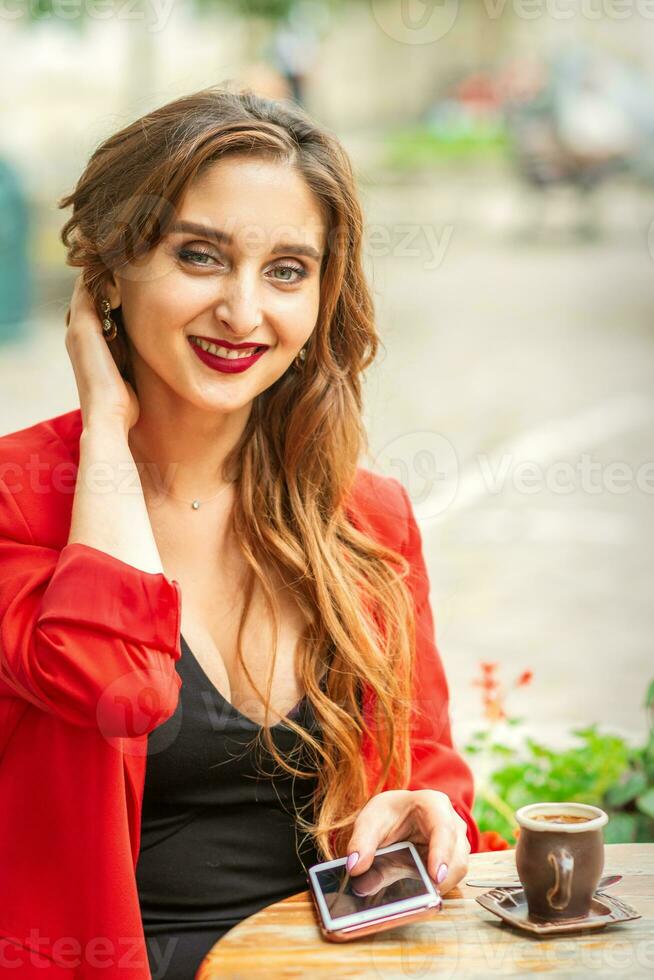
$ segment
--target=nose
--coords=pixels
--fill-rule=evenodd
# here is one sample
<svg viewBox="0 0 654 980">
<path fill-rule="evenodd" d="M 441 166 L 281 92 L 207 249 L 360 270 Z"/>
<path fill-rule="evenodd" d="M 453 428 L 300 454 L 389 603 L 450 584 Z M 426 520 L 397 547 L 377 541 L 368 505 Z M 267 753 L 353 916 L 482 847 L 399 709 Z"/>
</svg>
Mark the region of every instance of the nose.
<svg viewBox="0 0 654 980">
<path fill-rule="evenodd" d="M 240 273 L 234 272 L 221 278 L 221 294 L 215 306 L 214 314 L 220 326 L 222 339 L 232 339 L 239 340 L 245 338 L 263 323 L 263 314 L 259 289 L 255 277 L 245 270 Z"/>
</svg>

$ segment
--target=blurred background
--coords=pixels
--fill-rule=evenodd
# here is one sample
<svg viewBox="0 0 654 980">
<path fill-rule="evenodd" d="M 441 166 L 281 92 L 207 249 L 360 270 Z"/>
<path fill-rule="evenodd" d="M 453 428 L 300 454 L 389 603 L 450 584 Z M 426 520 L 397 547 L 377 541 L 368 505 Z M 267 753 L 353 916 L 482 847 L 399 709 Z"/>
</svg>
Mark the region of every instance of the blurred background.
<svg viewBox="0 0 654 980">
<path fill-rule="evenodd" d="M 622 744 L 622 808 L 654 817 L 652 711 L 646 708 L 646 689 L 653 676 L 654 495 L 654 5 L 644 0 L 343 0 L 15 0 L 0 11 L 0 249 L 0 435 L 77 407 L 77 394 L 64 343 L 64 318 L 76 272 L 66 267 L 58 232 L 67 216 L 55 202 L 72 188 L 90 153 L 105 137 L 151 109 L 204 86 L 229 82 L 270 96 L 295 99 L 339 136 L 353 160 L 366 216 L 366 260 L 384 349 L 365 381 L 370 451 L 364 465 L 401 480 L 410 493 L 423 536 L 439 647 L 450 682 L 455 739 L 475 755 L 490 732 L 512 752 L 525 734 L 560 752 L 575 745 L 574 729 L 596 724 Z M 648 758 L 641 754 L 638 791 L 624 792 L 636 764 L 628 753 L 650 737 Z M 593 757 L 611 752 L 603 742 Z"/>
</svg>

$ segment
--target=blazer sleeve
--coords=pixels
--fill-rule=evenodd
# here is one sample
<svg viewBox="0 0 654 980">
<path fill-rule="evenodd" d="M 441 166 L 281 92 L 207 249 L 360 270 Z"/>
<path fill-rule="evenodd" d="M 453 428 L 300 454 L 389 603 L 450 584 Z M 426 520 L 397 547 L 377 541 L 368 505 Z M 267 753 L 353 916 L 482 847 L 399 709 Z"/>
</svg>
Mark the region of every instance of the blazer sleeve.
<svg viewBox="0 0 654 980">
<path fill-rule="evenodd" d="M 0 480 L 0 696 L 17 697 L 63 721 L 86 728 L 99 729 L 105 736 L 135 737 L 148 732 L 167 719 L 176 709 L 181 682 L 174 665 L 181 655 L 179 633 L 181 610 L 181 591 L 178 582 L 168 580 L 162 573 L 147 573 L 91 546 L 79 543 L 66 544 L 61 551 L 36 543 L 16 499 Z"/>
<path fill-rule="evenodd" d="M 453 746 L 449 713 L 449 690 L 442 662 L 436 645 L 434 622 L 429 600 L 430 586 L 423 553 L 422 538 L 407 491 L 400 482 L 396 481 L 400 487 L 406 510 L 408 534 L 401 552 L 410 561 L 409 586 L 415 599 L 416 633 L 415 707 L 411 738 L 412 752 L 412 771 L 409 789 L 437 789 L 447 794 L 455 810 L 467 824 L 469 841 L 473 852 L 479 849 L 480 837 L 478 828 L 472 814 L 474 787 L 472 773 L 466 762 Z"/>
</svg>

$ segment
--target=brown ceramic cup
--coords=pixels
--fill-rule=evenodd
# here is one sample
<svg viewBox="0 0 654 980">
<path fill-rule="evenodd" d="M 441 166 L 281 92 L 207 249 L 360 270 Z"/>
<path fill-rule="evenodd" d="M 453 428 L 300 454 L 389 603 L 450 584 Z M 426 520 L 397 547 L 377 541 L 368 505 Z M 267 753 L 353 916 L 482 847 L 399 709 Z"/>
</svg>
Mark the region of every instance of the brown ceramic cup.
<svg viewBox="0 0 654 980">
<path fill-rule="evenodd" d="M 586 917 L 590 910 L 592 899 L 603 870 L 604 860 L 603 826 L 608 822 L 608 815 L 598 807 L 577 803 L 534 803 L 519 809 L 515 815 L 520 828 L 516 851 L 516 864 L 518 876 L 524 889 L 530 919 L 538 921 L 557 921 Z"/>
</svg>

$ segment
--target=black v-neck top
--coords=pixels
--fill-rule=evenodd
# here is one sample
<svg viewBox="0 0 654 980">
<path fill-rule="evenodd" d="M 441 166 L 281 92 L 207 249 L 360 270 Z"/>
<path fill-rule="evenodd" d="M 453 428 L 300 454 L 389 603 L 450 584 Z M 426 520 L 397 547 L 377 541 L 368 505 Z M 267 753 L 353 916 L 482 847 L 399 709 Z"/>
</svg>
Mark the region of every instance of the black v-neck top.
<svg viewBox="0 0 654 980">
<path fill-rule="evenodd" d="M 175 663 L 182 682 L 176 713 L 149 734 L 141 829 L 141 844 L 136 872 L 140 906 L 152 975 L 159 980 L 192 980 L 204 955 L 229 928 L 261 908 L 306 888 L 306 867 L 321 860 L 312 839 L 304 839 L 296 827 L 296 810 L 312 796 L 317 778 L 296 779 L 276 765 L 261 739 L 254 739 L 261 727 L 236 709 L 218 692 L 181 636 L 181 658 Z M 300 737 L 282 721 L 270 729 L 277 747 L 284 756 L 301 747 L 298 769 L 309 771 L 308 754 Z M 320 738 L 320 728 L 306 696 L 287 715 Z M 310 807 L 302 815 L 312 820 Z"/>
</svg>

